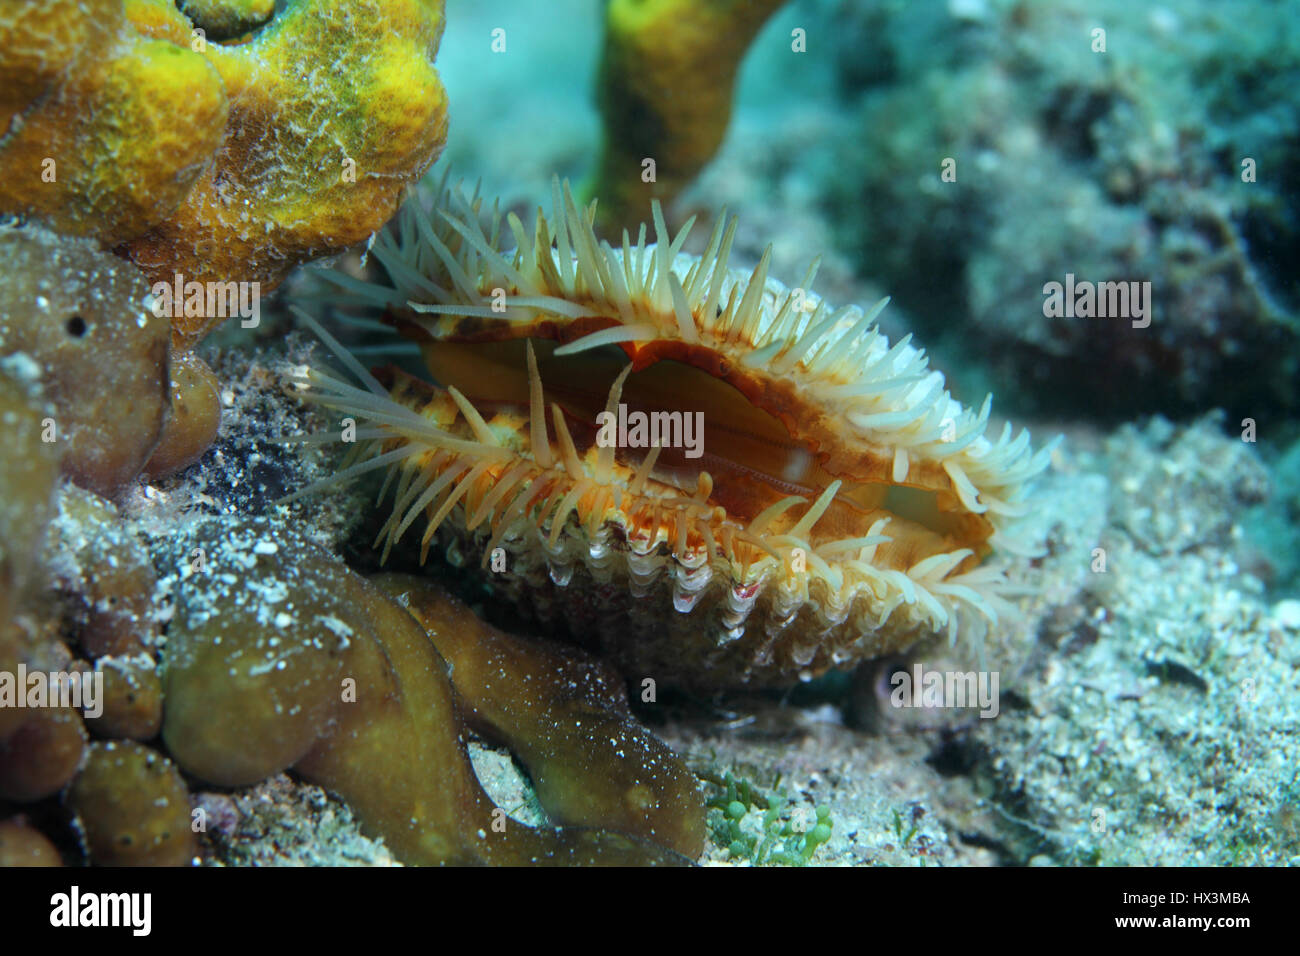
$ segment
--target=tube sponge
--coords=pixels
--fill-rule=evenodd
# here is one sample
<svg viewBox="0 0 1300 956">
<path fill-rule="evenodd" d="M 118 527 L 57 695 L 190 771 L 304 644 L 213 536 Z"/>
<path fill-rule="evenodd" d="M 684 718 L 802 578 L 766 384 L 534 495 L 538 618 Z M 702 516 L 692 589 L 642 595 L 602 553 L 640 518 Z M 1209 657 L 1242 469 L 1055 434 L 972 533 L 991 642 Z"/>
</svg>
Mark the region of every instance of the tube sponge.
<svg viewBox="0 0 1300 956">
<path fill-rule="evenodd" d="M 741 61 L 755 35 L 784 0 L 610 0 L 606 7 L 606 26 L 597 97 L 605 126 L 604 146 L 593 194 L 600 199 L 599 224 L 603 230 L 626 228 L 650 219 L 650 199 L 670 200 L 682 190 L 715 154 L 727 131 L 736 76 Z M 654 181 L 646 182 L 645 160 L 654 159 Z"/>
</svg>

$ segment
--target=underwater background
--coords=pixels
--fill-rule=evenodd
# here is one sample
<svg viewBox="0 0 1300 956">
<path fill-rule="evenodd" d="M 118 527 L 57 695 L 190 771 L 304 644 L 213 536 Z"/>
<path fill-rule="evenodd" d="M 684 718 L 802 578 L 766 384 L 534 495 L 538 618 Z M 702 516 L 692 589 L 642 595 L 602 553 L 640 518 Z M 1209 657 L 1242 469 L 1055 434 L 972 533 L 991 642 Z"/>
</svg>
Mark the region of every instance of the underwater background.
<svg viewBox="0 0 1300 956">
<path fill-rule="evenodd" d="M 1295 4 L 1262 0 L 912 0 L 450 0 L 439 2 L 136 2 L 97 3 L 88 28 L 70 4 L 9 4 L 1 12 L 0 248 L 0 418 L 7 429 L 0 501 L 0 668 L 105 674 L 105 715 L 0 707 L 0 864 L 703 863 L 713 865 L 1289 865 L 1300 861 L 1300 43 Z M 302 402 L 302 369 L 346 366 L 319 334 L 334 335 L 366 368 L 390 364 L 427 379 L 419 352 L 319 274 L 329 268 L 358 285 L 401 281 L 368 251 L 413 183 L 449 175 L 532 225 L 558 177 L 598 205 L 596 228 L 611 238 L 647 219 L 653 194 L 672 229 L 700 217 L 683 251 L 701 256 L 722 208 L 737 216 L 731 263 L 747 272 L 769 252 L 770 274 L 792 287 L 818 256 L 817 292 L 833 304 L 890 302 L 877 321 L 891 344 L 910 334 L 965 407 L 994 395 L 989 432 L 1027 425 L 1037 449 L 1060 435 L 1022 517 L 1026 554 L 1007 558 L 1009 614 L 975 642 L 929 637 L 782 687 L 646 687 L 567 628 L 592 657 L 572 651 L 453 547 L 421 553 L 418 524 L 385 562 L 371 545 L 387 532 L 375 473 L 349 482 L 341 441 L 283 442 L 282 437 L 340 433 L 328 409 Z M 260 314 L 159 316 L 142 306 L 156 280 L 174 274 L 260 282 Z M 915 668 L 999 674 L 996 719 L 971 706 L 897 706 L 892 677 Z M 1127 312 L 1090 315 L 1072 290 L 1084 283 L 1132 283 Z M 421 575 L 466 603 L 448 610 L 400 574 Z M 658 182 L 631 177 L 649 143 Z"/>
</svg>

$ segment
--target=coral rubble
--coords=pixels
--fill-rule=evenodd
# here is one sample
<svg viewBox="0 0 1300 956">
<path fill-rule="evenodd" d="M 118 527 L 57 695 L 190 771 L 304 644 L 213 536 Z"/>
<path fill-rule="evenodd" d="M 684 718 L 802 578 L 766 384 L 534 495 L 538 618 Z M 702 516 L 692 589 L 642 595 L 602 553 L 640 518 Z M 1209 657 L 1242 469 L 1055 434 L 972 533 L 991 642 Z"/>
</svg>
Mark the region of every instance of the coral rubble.
<svg viewBox="0 0 1300 956">
<path fill-rule="evenodd" d="M 1113 420 L 1154 409 L 1181 416 L 1214 405 L 1252 415 L 1262 403 L 1294 410 L 1300 346 L 1300 290 L 1293 267 L 1300 238 L 1293 120 L 1300 81 L 1300 52 L 1286 40 L 1291 15 L 1277 4 L 1251 3 L 1232 13 L 1217 3 L 1194 0 L 1159 8 L 1107 0 L 1089 5 L 980 3 L 966 19 L 939 3 L 877 8 L 871 18 L 831 15 L 829 23 L 850 25 L 839 41 L 847 51 L 882 48 L 894 69 L 854 81 L 856 133 L 841 140 L 824 181 L 826 211 L 865 270 L 886 282 L 940 354 L 983 356 L 1016 405 L 1058 415 L 1086 407 Z M 1122 282 L 1126 298 L 1094 314 L 1046 314 L 1045 284 Z M 1130 300 L 1146 288 L 1142 316 Z"/>
</svg>

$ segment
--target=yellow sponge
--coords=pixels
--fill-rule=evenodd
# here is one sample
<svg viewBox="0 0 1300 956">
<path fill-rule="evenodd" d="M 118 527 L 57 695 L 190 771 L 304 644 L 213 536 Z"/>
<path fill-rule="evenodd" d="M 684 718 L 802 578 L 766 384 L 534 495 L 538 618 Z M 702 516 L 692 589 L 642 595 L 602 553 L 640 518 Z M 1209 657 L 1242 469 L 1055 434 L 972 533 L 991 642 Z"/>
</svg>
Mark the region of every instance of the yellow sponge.
<svg viewBox="0 0 1300 956">
<path fill-rule="evenodd" d="M 606 8 L 606 28 L 598 89 L 605 130 L 604 149 L 592 194 L 600 200 L 598 224 L 604 232 L 650 220 L 650 199 L 670 200 L 701 170 L 720 146 L 729 122 L 735 80 L 740 63 L 753 38 L 784 0 L 610 0 Z M 653 159 L 653 182 L 648 164 Z"/>
</svg>

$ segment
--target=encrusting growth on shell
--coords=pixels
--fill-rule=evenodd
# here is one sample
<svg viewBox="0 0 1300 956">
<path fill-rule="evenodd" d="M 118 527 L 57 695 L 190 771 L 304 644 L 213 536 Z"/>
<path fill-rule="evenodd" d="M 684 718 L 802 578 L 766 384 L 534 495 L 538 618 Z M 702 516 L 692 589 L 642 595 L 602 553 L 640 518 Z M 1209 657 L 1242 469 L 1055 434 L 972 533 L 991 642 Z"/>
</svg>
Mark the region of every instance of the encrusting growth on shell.
<svg viewBox="0 0 1300 956">
<path fill-rule="evenodd" d="M 357 420 L 356 445 L 335 482 L 382 468 L 394 508 L 376 543 L 386 553 L 424 515 L 422 556 L 442 528 L 451 557 L 488 564 L 498 546 L 509 556 L 493 585 L 546 618 L 563 617 L 575 637 L 598 643 L 627 669 L 697 686 L 780 682 L 902 647 L 928 632 L 956 633 L 959 617 L 996 621 L 1002 572 L 979 562 L 993 550 L 1016 550 L 1010 523 L 1025 511 L 1028 482 L 1047 465 L 1049 450 L 1032 451 L 1028 433 L 1005 426 L 995 441 L 984 436 L 992 401 L 973 411 L 955 401 L 908 337 L 891 346 L 874 323 L 883 306 L 832 308 L 810 290 L 817 263 L 793 290 L 768 276 L 770 249 L 750 274 L 729 268 L 736 220 L 721 216 L 701 257 L 682 253 L 691 222 L 672 237 L 656 204 L 652 244 L 644 226 L 617 249 L 594 236 L 594 206 L 579 211 L 566 185 L 555 182 L 553 221 L 539 211 L 535 228 L 446 186 L 445 177 L 429 209 L 418 198 L 406 203 L 392 232 L 376 236 L 370 250 L 393 282 L 386 287 L 327 272 L 355 303 L 382 310 L 404 334 L 419 341 L 440 389 L 394 371 L 381 383 L 303 313 L 359 385 L 318 369 L 300 369 L 299 382 L 310 399 Z M 595 421 L 622 406 L 695 410 L 709 431 L 698 460 L 673 448 L 632 449 L 597 440 Z"/>
</svg>

